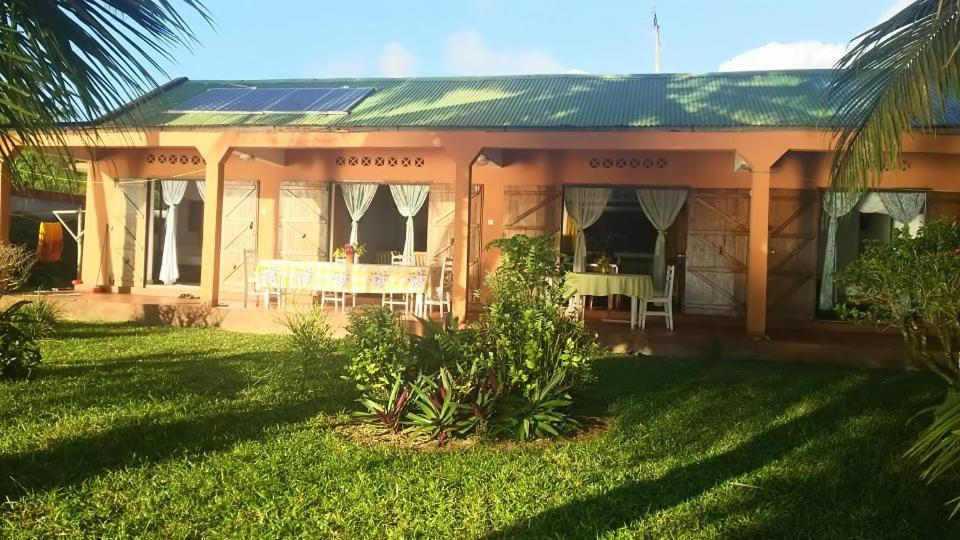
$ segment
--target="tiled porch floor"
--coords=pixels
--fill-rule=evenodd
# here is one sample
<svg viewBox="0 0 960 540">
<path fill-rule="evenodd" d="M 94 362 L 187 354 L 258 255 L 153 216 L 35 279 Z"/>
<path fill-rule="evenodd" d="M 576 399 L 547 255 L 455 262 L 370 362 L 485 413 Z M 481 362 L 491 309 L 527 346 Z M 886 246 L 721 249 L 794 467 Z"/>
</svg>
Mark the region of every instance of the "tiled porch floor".
<svg viewBox="0 0 960 540">
<path fill-rule="evenodd" d="M 753 339 L 745 336 L 743 319 L 711 316 L 677 315 L 674 332 L 667 331 L 662 317 L 648 320 L 646 330 L 630 330 L 626 323 L 627 311 L 588 310 L 586 316 L 589 327 L 596 330 L 602 342 L 615 352 L 703 359 L 707 361 L 726 358 L 824 362 L 863 367 L 902 367 L 906 365 L 903 346 L 899 334 L 892 328 L 880 333 L 872 328 L 836 322 L 771 322 L 767 339 Z M 267 311 L 251 299 L 247 308 L 243 308 L 242 295 L 225 295 L 219 307 L 211 308 L 198 299 L 182 299 L 173 294 L 155 294 L 123 294 L 80 292 L 63 292 L 46 294 L 59 304 L 67 319 L 98 321 L 127 321 L 176 326 L 216 326 L 227 330 L 258 333 L 281 333 L 285 331 L 281 321 L 282 312 L 273 303 Z M 328 308 L 328 320 L 337 335 L 343 335 L 347 320 L 347 314 Z M 378 305 L 380 296 L 359 296 L 357 305 Z M 605 322 L 605 318 L 623 318 L 625 323 Z"/>
</svg>

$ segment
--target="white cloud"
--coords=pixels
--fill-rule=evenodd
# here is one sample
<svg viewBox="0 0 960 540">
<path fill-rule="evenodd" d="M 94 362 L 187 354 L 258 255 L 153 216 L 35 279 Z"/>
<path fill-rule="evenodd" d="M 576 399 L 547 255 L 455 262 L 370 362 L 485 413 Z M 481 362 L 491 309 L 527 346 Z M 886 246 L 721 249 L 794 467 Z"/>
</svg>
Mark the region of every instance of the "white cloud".
<svg viewBox="0 0 960 540">
<path fill-rule="evenodd" d="M 744 71 L 757 70 L 831 68 L 847 50 L 847 45 L 840 43 L 826 43 L 819 41 L 801 41 L 788 43 L 778 42 L 771 42 L 759 47 L 745 51 L 722 63 L 719 67 L 719 71 Z"/>
<path fill-rule="evenodd" d="M 399 42 L 390 42 L 383 49 L 380 54 L 378 61 L 380 72 L 383 76 L 390 77 L 409 77 L 415 73 L 420 63 L 420 59 Z"/>
<path fill-rule="evenodd" d="M 581 72 L 562 65 L 550 52 L 532 49 L 512 50 L 491 50 L 476 30 L 462 30 L 451 35 L 447 38 L 444 48 L 445 63 L 447 70 L 456 75 L 503 75 L 549 73 L 566 73 Z"/>
</svg>

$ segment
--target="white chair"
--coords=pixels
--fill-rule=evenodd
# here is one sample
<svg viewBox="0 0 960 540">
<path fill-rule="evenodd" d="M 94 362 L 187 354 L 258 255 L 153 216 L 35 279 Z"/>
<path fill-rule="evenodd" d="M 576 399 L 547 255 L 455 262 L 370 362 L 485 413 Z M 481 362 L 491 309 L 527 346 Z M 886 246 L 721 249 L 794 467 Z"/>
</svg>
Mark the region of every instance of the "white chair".
<svg viewBox="0 0 960 540">
<path fill-rule="evenodd" d="M 666 325 L 668 330 L 674 330 L 673 311 L 673 301 L 672 303 L 675 270 L 675 266 L 671 265 L 666 268 L 665 282 L 663 291 L 655 291 L 653 297 L 645 300 L 640 299 L 640 330 L 645 329 L 646 316 L 663 316 L 666 320 Z M 647 309 L 647 303 L 662 307 L 662 309 L 651 311 Z"/>
<path fill-rule="evenodd" d="M 451 310 L 451 295 L 453 271 L 453 263 L 452 258 L 446 256 L 440 268 L 439 284 L 431 288 L 424 297 L 424 302 L 423 307 L 425 316 L 429 317 L 434 306 L 438 307 L 442 319 L 445 312 L 449 313 Z"/>
<path fill-rule="evenodd" d="M 410 306 L 410 298 L 408 294 L 401 294 L 397 293 L 395 299 L 395 293 L 382 293 L 381 307 L 386 307 L 392 310 L 396 307 L 402 307 L 405 312 L 409 312 Z M 405 264 L 404 258 L 402 254 L 395 252 L 391 252 L 391 265 L 401 265 Z"/>
<path fill-rule="evenodd" d="M 256 271 L 257 261 L 257 255 L 255 250 L 245 249 L 243 252 L 244 262 L 243 266 L 244 274 L 244 290 L 243 305 L 245 309 L 248 305 L 248 300 L 251 294 L 255 297 L 256 306 L 259 306 L 260 297 L 262 293 L 266 301 L 265 308 L 269 308 L 269 303 L 271 296 L 277 299 L 278 308 L 281 304 L 282 296 L 279 290 L 272 290 L 267 288 L 261 292 L 257 287 Z"/>
<path fill-rule="evenodd" d="M 327 302 L 331 302 L 335 309 L 342 311 L 345 309 L 346 293 L 334 291 L 321 291 L 319 297 L 319 302 L 321 309 L 326 307 Z M 344 264 L 346 264 L 346 258 L 338 258 L 333 262 Z M 354 296 L 353 301 L 355 308 L 355 298 Z"/>
</svg>

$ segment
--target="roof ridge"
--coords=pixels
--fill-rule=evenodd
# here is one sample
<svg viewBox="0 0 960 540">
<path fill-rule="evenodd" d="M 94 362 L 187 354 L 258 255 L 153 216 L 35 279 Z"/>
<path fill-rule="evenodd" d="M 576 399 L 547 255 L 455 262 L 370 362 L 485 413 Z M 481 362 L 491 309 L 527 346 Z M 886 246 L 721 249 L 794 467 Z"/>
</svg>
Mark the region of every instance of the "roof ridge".
<svg viewBox="0 0 960 540">
<path fill-rule="evenodd" d="M 569 79 L 648 79 L 705 78 L 727 78 L 754 77 L 764 75 L 806 75 L 831 73 L 835 70 L 829 68 L 813 68 L 809 69 L 793 69 L 771 70 L 695 72 L 645 73 L 560 73 L 497 75 L 470 75 L 399 77 L 332 77 L 298 78 L 238 79 L 187 79 L 191 82 L 202 84 L 235 84 L 278 83 L 287 82 L 300 84 L 312 82 L 338 81 L 377 81 L 390 82 L 425 81 L 482 81 L 505 80 Z"/>
</svg>

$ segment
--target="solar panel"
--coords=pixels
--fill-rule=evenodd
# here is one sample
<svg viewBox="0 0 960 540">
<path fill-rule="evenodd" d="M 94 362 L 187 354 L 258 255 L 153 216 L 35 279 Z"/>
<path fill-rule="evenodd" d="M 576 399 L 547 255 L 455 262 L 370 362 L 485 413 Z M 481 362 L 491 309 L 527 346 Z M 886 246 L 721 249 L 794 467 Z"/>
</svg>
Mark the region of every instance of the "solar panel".
<svg viewBox="0 0 960 540">
<path fill-rule="evenodd" d="M 245 112 L 266 110 L 269 105 L 280 100 L 292 91 L 288 88 L 260 88 L 256 89 L 251 89 L 246 93 L 225 105 L 219 110 L 222 112 Z"/>
<path fill-rule="evenodd" d="M 363 99 L 372 92 L 373 88 L 357 88 L 355 89 L 338 89 L 330 94 L 324 96 L 314 103 L 309 106 L 310 110 L 348 112 Z"/>
<path fill-rule="evenodd" d="M 287 96 L 283 99 L 265 108 L 264 110 L 274 112 L 297 112 L 313 110 L 308 107 L 312 104 L 317 101 L 322 97 L 330 93 L 334 89 L 326 88 L 302 88 L 294 90 Z"/>
<path fill-rule="evenodd" d="M 175 107 L 171 112 L 193 112 L 250 113 L 266 112 L 277 113 L 347 113 L 372 92 L 374 88 L 213 88 Z"/>
<path fill-rule="evenodd" d="M 248 88 L 215 88 L 207 90 L 203 93 L 190 99 L 176 107 L 177 111 L 212 111 L 219 110 L 226 105 L 252 90 Z"/>
</svg>

